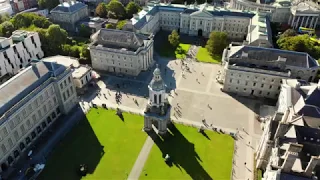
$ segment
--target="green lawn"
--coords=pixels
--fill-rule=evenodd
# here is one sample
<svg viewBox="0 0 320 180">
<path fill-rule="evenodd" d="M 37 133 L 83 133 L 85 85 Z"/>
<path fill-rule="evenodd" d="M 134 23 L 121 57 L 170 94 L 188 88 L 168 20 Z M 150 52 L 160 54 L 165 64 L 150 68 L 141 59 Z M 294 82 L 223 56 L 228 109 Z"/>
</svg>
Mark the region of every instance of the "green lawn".
<svg viewBox="0 0 320 180">
<path fill-rule="evenodd" d="M 202 47 L 200 47 L 198 52 L 196 56 L 197 60 L 201 62 L 212 63 L 220 63 L 221 61 L 221 56 L 219 55 L 215 55 L 211 56 L 208 52 L 206 48 Z"/>
<path fill-rule="evenodd" d="M 115 115 L 115 111 L 111 110 L 97 109 L 92 109 L 87 115 L 87 119 L 83 120 L 71 130 L 59 145 L 54 150 L 46 164 L 46 167 L 38 179 L 49 180 L 76 180 L 81 178 L 77 174 L 77 170 L 80 164 L 84 163 L 88 165 L 89 173 L 84 179 L 126 179 L 129 174 L 140 151 L 146 139 L 146 133 L 142 132 L 143 124 L 143 117 L 141 116 L 124 113 L 124 121 Z"/>
<path fill-rule="evenodd" d="M 178 47 L 176 49 L 172 48 L 172 47 L 168 42 L 165 46 L 164 44 L 159 51 L 159 54 L 162 56 L 167 57 L 171 57 L 179 59 L 181 59 L 185 57 L 190 47 L 190 44 L 186 44 L 180 43 Z"/>
<path fill-rule="evenodd" d="M 175 125 L 171 130 L 173 135 L 166 138 L 164 142 L 161 138 L 157 138 L 140 177 L 140 179 L 191 179 L 206 179 L 229 180 L 230 178 L 232 166 L 232 160 L 234 145 L 233 139 L 229 136 L 210 131 L 205 131 L 207 137 L 197 132 L 197 128 L 188 127 L 181 125 Z M 168 153 L 173 161 L 171 167 L 165 163 L 163 158 Z"/>
</svg>

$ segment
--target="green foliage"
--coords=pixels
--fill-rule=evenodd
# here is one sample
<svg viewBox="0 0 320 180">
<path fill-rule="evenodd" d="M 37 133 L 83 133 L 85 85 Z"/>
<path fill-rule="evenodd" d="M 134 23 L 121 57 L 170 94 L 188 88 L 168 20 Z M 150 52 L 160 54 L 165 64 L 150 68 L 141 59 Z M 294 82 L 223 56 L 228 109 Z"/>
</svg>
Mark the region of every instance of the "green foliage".
<svg viewBox="0 0 320 180">
<path fill-rule="evenodd" d="M 0 24 L 6 21 L 10 20 L 10 16 L 6 13 L 7 14 L 1 14 L 0 17 Z"/>
<path fill-rule="evenodd" d="M 132 1 L 131 1 L 127 4 L 126 8 L 127 18 L 131 18 L 134 16 L 132 15 L 138 13 L 141 9 L 141 7 L 136 3 Z"/>
<path fill-rule="evenodd" d="M 48 46 L 48 54 L 54 53 L 56 54 L 61 52 L 61 49 L 62 45 L 66 43 L 67 39 L 67 32 L 63 29 L 61 29 L 59 25 L 57 25 L 53 24 L 55 25 L 50 25 L 49 28 L 48 27 L 45 37 L 46 35 L 46 40 L 49 42 L 47 43 L 51 46 Z"/>
<path fill-rule="evenodd" d="M 38 0 L 38 4 L 40 8 L 44 9 L 48 9 L 50 10 L 54 8 L 55 7 L 60 4 L 59 0 Z"/>
<path fill-rule="evenodd" d="M 222 32 L 215 31 L 211 32 L 208 40 L 206 46 L 206 48 L 211 55 L 220 55 L 223 51 L 224 49 L 227 45 L 228 44 L 227 39 L 227 33 L 223 32 Z"/>
<path fill-rule="evenodd" d="M 127 20 L 121 20 L 123 21 L 119 21 L 116 26 L 116 29 L 122 30 L 123 26 L 125 26 L 127 22 Z"/>
<path fill-rule="evenodd" d="M 23 14 L 18 14 L 14 16 L 11 20 L 12 23 L 16 29 L 25 28 L 30 26 L 34 24 L 36 27 L 43 28 L 48 28 L 52 23 L 44 17 L 42 16 L 40 16 L 34 13 L 21 13 Z"/>
<path fill-rule="evenodd" d="M 90 62 L 91 59 L 90 52 L 88 48 L 88 44 L 87 46 L 86 44 L 82 46 L 80 52 L 80 56 L 82 59 L 89 60 Z"/>
<path fill-rule="evenodd" d="M 10 21 L 6 21 L 0 24 L 0 30 L 1 36 L 8 37 L 9 37 L 13 34 L 12 33 L 15 29 L 13 25 Z"/>
<path fill-rule="evenodd" d="M 179 42 L 180 37 L 176 30 L 173 30 L 171 34 L 168 36 L 168 40 L 171 45 L 175 48 L 177 48 L 180 42 L 180 40 Z"/>
<path fill-rule="evenodd" d="M 115 29 L 114 25 L 110 24 L 106 24 L 105 28 L 108 29 Z"/>
<path fill-rule="evenodd" d="M 107 8 L 105 3 L 99 3 L 98 6 L 97 6 L 95 11 L 98 16 L 102 18 L 105 18 L 107 15 Z"/>
<path fill-rule="evenodd" d="M 83 24 L 82 23 L 79 29 L 79 34 L 82 38 L 83 37 L 89 38 L 91 34 L 91 29 Z"/>
<path fill-rule="evenodd" d="M 289 29 L 287 30 L 280 35 L 280 38 L 283 38 L 295 36 L 297 35 L 296 31 L 292 29 Z"/>
<path fill-rule="evenodd" d="M 126 11 L 122 3 L 116 0 L 112 0 L 108 3 L 107 7 L 108 15 L 109 18 L 124 19 L 126 16 Z"/>
</svg>

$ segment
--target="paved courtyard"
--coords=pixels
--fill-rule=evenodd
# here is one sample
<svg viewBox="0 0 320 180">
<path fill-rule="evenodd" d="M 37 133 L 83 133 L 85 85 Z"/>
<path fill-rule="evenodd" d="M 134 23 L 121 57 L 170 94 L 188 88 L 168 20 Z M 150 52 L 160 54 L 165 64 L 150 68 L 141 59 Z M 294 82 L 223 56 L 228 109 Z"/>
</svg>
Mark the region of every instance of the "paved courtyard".
<svg viewBox="0 0 320 180">
<path fill-rule="evenodd" d="M 235 156 L 235 174 L 234 179 L 252 179 L 253 153 L 253 149 L 258 142 L 261 132 L 259 123 L 255 119 L 254 111 L 260 110 L 256 105 L 257 101 L 241 97 L 233 97 L 221 91 L 221 85 L 216 82 L 215 79 L 218 72 L 222 67 L 219 65 L 200 63 L 190 61 L 186 61 L 189 68 L 188 73 L 185 69 L 180 60 L 174 60 L 170 61 L 162 59 L 156 59 L 161 70 L 163 78 L 168 87 L 168 91 L 172 95 L 168 98 L 174 109 L 178 104 L 181 110 L 179 112 L 171 110 L 171 118 L 175 120 L 198 124 L 202 123 L 202 119 L 206 119 L 207 124 L 230 131 L 236 132 L 237 127 L 241 132 L 243 139 L 237 142 L 237 154 L 241 154 Z M 97 82 L 100 89 L 100 95 L 96 96 L 97 92 L 91 95 L 83 98 L 83 109 L 85 110 L 90 101 L 97 104 L 105 103 L 109 106 L 124 108 L 129 111 L 140 112 L 146 107 L 147 101 L 148 90 L 147 86 L 152 78 L 152 73 L 156 65 L 148 71 L 141 74 L 137 78 L 127 77 L 119 77 L 111 75 L 102 76 L 101 81 Z M 115 100 L 115 94 L 118 89 L 122 94 L 121 103 L 117 104 Z M 245 161 L 248 168 L 243 167 Z"/>
</svg>

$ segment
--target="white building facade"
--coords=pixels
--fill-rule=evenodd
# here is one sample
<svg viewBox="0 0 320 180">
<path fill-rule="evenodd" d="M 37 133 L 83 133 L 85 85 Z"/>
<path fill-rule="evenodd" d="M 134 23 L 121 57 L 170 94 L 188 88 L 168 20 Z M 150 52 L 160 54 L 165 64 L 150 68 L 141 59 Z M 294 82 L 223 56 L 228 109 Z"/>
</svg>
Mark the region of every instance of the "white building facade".
<svg viewBox="0 0 320 180">
<path fill-rule="evenodd" d="M 191 36 L 201 36 L 208 37 L 211 31 L 222 31 L 228 33 L 228 39 L 244 41 L 249 33 L 248 28 L 250 26 L 265 26 L 265 33 L 270 34 L 269 26 L 268 22 L 264 22 L 256 23 L 256 21 L 251 21 L 255 14 L 250 12 L 244 12 L 237 10 L 233 10 L 218 8 L 207 4 L 195 5 L 197 4 L 190 5 L 172 4 L 152 3 L 148 3 L 148 5 L 144 7 L 142 11 L 135 15 L 131 20 L 134 29 L 137 33 L 148 34 L 154 34 L 161 29 L 169 31 L 176 30 L 181 33 L 190 35 Z M 250 38 L 248 44 L 258 40 L 259 36 L 252 38 Z M 263 41 L 266 39 L 261 37 Z M 261 19 L 262 15 L 259 15 Z"/>
<path fill-rule="evenodd" d="M 22 152 L 23 152 L 39 137 L 40 137 L 53 122 L 63 114 L 68 114 L 76 104 L 78 102 L 75 87 L 72 80 L 71 70 L 55 63 L 44 62 L 33 62 L 31 66 L 28 67 L 12 78 L 0 86 L 0 167 L 0 171 L 6 171 L 14 162 L 18 160 Z"/>
<path fill-rule="evenodd" d="M 131 75 L 136 76 L 142 71 L 146 70 L 154 63 L 153 56 L 153 36 L 148 37 L 143 35 L 132 32 L 108 29 L 102 29 L 97 32 L 91 36 L 92 42 L 89 47 L 91 56 L 93 69 L 101 71 L 123 74 Z"/>
<path fill-rule="evenodd" d="M 41 59 L 44 55 L 44 54 L 41 48 L 41 44 L 40 39 L 38 33 L 34 32 L 29 32 L 19 30 L 14 32 L 10 38 L 0 38 L 0 59 L 2 59 L 0 62 L 0 84 L 2 83 L 1 79 L 7 79 L 4 77 L 10 77 L 18 73 L 22 68 L 27 66 L 31 61 L 33 59 Z"/>
<path fill-rule="evenodd" d="M 224 67 L 217 80 L 223 83 L 223 89 L 224 91 L 246 96 L 252 96 L 270 98 L 274 99 L 278 97 L 281 87 L 282 79 L 293 78 L 301 79 L 307 81 L 313 81 L 319 68 L 318 63 L 309 55 L 305 53 L 258 47 L 248 46 L 234 46 L 225 49 L 222 58 L 222 63 Z"/>
</svg>

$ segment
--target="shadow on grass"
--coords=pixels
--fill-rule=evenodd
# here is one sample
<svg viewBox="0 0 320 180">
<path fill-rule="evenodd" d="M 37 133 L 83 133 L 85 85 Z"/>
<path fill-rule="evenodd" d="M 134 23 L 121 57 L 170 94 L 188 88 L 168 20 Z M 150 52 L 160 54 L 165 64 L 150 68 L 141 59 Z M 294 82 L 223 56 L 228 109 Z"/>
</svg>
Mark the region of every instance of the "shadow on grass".
<svg viewBox="0 0 320 180">
<path fill-rule="evenodd" d="M 162 157 L 165 158 L 166 154 L 169 154 L 170 158 L 170 162 L 167 166 L 175 166 L 179 168 L 179 169 L 183 169 L 189 174 L 192 179 L 207 180 L 212 180 L 209 174 L 204 170 L 199 161 L 202 162 L 201 158 L 199 156 L 195 150 L 194 144 L 188 141 L 175 126 L 176 125 L 172 124 L 168 128 L 170 132 L 163 136 L 158 135 L 153 131 L 148 132 L 148 134 L 153 140 L 157 146 L 158 146 L 162 153 Z"/>
<path fill-rule="evenodd" d="M 79 173 L 79 168 L 81 164 L 87 165 L 88 169 L 88 174 L 92 174 L 95 170 L 101 159 L 104 155 L 103 147 L 100 143 L 87 119 L 85 118 L 78 123 L 66 136 L 54 150 L 50 156 L 43 171 L 37 179 L 42 180 L 54 180 L 58 179 L 63 180 L 63 179 L 70 180 L 79 180 L 82 178 Z"/>
</svg>

